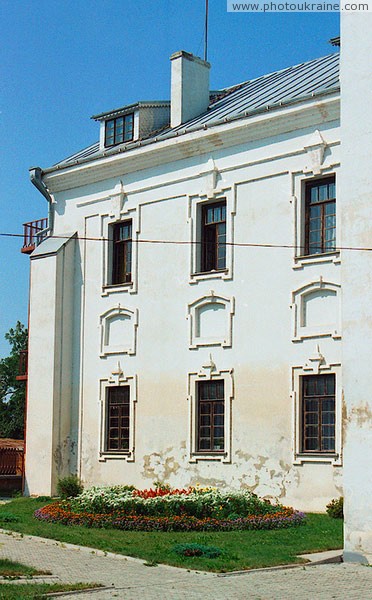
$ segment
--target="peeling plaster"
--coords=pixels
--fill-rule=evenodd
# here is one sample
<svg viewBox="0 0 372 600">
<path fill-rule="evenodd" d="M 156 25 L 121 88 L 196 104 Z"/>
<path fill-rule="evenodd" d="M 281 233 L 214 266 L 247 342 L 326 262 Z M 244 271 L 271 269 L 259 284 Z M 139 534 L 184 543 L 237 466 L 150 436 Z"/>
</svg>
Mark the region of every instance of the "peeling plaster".
<svg viewBox="0 0 372 600">
<path fill-rule="evenodd" d="M 372 425 L 372 411 L 367 401 L 365 404 L 357 407 L 353 407 L 349 415 L 348 422 L 356 424 L 358 428 L 363 428 L 361 427 L 365 426 L 369 429 Z"/>
<path fill-rule="evenodd" d="M 149 455 L 145 455 L 143 458 L 143 468 L 142 475 L 147 478 L 151 478 L 164 483 L 168 483 L 171 476 L 176 475 L 180 468 L 180 464 L 175 460 L 174 456 L 166 456 L 166 454 L 172 451 L 174 447 L 171 447 L 160 453 L 153 453 Z"/>
</svg>

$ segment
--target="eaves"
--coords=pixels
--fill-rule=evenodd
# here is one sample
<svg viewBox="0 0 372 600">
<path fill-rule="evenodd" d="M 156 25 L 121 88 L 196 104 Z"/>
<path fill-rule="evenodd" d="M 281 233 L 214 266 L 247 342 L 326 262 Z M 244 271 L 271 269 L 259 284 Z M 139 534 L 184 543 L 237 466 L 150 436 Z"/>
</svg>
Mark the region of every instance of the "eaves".
<svg viewBox="0 0 372 600">
<path fill-rule="evenodd" d="M 265 110 L 229 121 L 216 124 L 205 129 L 198 129 L 159 140 L 154 138 L 140 142 L 130 149 L 123 148 L 99 157 L 88 157 L 75 164 L 62 167 L 54 167 L 44 170 L 43 179 L 50 192 L 53 193 L 78 187 L 169 163 L 176 161 L 257 140 L 295 131 L 307 127 L 318 126 L 324 123 L 339 120 L 340 102 L 339 92 L 333 92 L 284 106 L 269 107 Z"/>
</svg>

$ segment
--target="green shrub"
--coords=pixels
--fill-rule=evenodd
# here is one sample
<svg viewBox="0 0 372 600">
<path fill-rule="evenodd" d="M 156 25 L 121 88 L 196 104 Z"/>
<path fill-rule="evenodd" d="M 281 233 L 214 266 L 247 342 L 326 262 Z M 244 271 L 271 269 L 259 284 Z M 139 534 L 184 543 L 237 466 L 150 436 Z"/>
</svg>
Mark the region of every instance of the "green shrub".
<svg viewBox="0 0 372 600">
<path fill-rule="evenodd" d="M 71 475 L 59 479 L 57 485 L 57 492 L 60 497 L 64 499 L 75 497 L 82 493 L 84 488 L 82 483 L 79 478 L 75 475 L 71 474 Z"/>
<path fill-rule="evenodd" d="M 326 511 L 329 516 L 333 518 L 343 518 L 343 497 L 339 497 L 341 498 L 333 499 L 326 507 Z"/>
<path fill-rule="evenodd" d="M 218 548 L 213 546 L 207 546 L 196 543 L 186 543 L 182 544 L 178 544 L 173 547 L 173 551 L 177 554 L 182 556 L 191 557 L 195 556 L 200 557 L 215 558 L 221 555 L 222 551 Z"/>
</svg>

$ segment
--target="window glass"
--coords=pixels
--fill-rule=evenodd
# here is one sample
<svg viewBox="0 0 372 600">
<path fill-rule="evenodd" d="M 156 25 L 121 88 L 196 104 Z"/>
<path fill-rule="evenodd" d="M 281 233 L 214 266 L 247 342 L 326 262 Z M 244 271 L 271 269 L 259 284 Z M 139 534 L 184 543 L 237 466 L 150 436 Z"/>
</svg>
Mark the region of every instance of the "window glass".
<svg viewBox="0 0 372 600">
<path fill-rule="evenodd" d="M 112 258 L 112 272 L 111 283 L 113 284 L 128 283 L 132 281 L 132 221 L 126 221 L 124 222 L 113 225 Z"/>
<path fill-rule="evenodd" d="M 333 251 L 336 249 L 336 212 L 335 189 L 335 182 L 334 177 L 331 178 L 310 182 L 306 185 L 305 202 L 305 253 L 310 255 Z"/>
<path fill-rule="evenodd" d="M 207 205 L 202 208 L 201 254 L 201 271 L 206 272 L 216 270 L 222 270 L 226 268 L 226 201 L 222 201 L 214 204 Z"/>
<path fill-rule="evenodd" d="M 306 376 L 302 378 L 302 452 L 335 452 L 335 376 L 331 374 L 325 375 Z"/>
<path fill-rule="evenodd" d="M 198 450 L 203 451 L 218 452 L 224 450 L 224 380 L 214 381 L 202 382 L 198 383 Z"/>
<path fill-rule="evenodd" d="M 130 391 L 129 386 L 116 386 L 107 388 L 107 426 L 106 447 L 107 451 L 129 451 L 130 415 Z"/>
<path fill-rule="evenodd" d="M 132 113 L 130 114 L 121 116 L 114 119 L 107 120 L 105 126 L 105 145 L 106 147 L 122 143 L 133 139 L 133 134 L 134 114 Z"/>
</svg>

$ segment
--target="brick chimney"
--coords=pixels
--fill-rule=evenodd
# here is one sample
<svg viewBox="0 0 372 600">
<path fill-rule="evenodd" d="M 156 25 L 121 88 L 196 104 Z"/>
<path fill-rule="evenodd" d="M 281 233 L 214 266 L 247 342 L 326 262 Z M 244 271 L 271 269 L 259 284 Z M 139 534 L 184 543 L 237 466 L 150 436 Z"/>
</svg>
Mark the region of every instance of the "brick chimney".
<svg viewBox="0 0 372 600">
<path fill-rule="evenodd" d="M 209 76 L 210 64 L 207 62 L 184 51 L 175 52 L 170 58 L 171 62 L 171 127 L 176 127 L 201 114 L 207 110 L 209 103 Z"/>
</svg>

